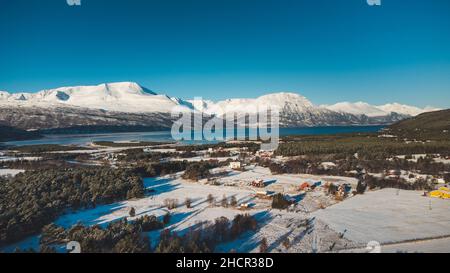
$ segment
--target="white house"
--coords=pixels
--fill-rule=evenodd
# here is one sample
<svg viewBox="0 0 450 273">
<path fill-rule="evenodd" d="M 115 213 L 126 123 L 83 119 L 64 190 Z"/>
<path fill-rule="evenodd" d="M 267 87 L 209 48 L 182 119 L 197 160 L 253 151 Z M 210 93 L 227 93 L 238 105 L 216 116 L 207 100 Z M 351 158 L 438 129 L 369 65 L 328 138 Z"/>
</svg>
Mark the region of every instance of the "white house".
<svg viewBox="0 0 450 273">
<path fill-rule="evenodd" d="M 231 162 L 230 164 L 230 168 L 236 170 L 240 170 L 242 166 L 241 163 L 242 162 L 237 161 L 235 162 Z"/>
</svg>

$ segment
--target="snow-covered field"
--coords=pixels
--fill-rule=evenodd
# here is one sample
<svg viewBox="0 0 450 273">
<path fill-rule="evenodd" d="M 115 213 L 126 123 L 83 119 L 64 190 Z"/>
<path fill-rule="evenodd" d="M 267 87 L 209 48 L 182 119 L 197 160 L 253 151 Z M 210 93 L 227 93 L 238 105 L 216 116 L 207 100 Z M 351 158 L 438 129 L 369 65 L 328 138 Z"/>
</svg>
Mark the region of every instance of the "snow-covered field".
<svg viewBox="0 0 450 273">
<path fill-rule="evenodd" d="M 381 253 L 450 253 L 450 237 L 443 238 L 424 240 L 415 241 L 411 242 L 390 244 L 386 245 L 381 245 L 379 249 Z M 363 247 L 356 249 L 351 249 L 340 251 L 342 253 L 366 253 L 371 251 Z"/>
<path fill-rule="evenodd" d="M 11 162 L 23 160 L 26 161 L 38 161 L 42 159 L 41 157 L 17 157 L 3 156 L 5 157 L 0 157 L 0 162 Z"/>
<path fill-rule="evenodd" d="M 25 172 L 25 170 L 6 169 L 0 169 L 0 176 L 9 176 L 7 175 L 13 176 L 17 175 L 17 174 Z"/>
<path fill-rule="evenodd" d="M 404 191 L 392 189 L 383 189 L 354 197 L 346 201 L 313 213 L 317 218 L 325 222 L 333 229 L 338 232 L 345 232 L 345 238 L 358 243 L 364 247 L 369 241 L 376 241 L 382 244 L 388 244 L 406 242 L 416 240 L 420 240 L 450 236 L 450 203 L 448 200 L 434 199 L 422 196 L 423 192 L 411 191 Z M 450 251 L 450 245 L 447 249 Z"/>
<path fill-rule="evenodd" d="M 185 158 L 174 158 L 170 160 L 173 161 L 179 161 L 196 162 L 212 160 L 220 162 L 224 162 L 228 160 L 237 160 L 238 158 L 237 156 L 233 157 L 226 157 L 206 158 L 203 156 L 195 156 L 197 157 Z"/>
</svg>

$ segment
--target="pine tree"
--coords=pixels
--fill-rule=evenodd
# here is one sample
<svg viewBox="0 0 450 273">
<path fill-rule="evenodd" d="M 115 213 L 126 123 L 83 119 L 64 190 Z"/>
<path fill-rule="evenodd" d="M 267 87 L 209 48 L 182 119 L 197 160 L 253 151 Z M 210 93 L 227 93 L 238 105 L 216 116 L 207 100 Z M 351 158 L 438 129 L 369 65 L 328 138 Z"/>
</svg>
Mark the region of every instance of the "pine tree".
<svg viewBox="0 0 450 273">
<path fill-rule="evenodd" d="M 134 207 L 131 208 L 129 213 L 130 217 L 135 217 L 136 216 L 136 212 Z"/>
<path fill-rule="evenodd" d="M 264 238 L 261 240 L 260 247 L 260 253 L 267 253 L 268 249 L 268 243 L 266 238 Z"/>
<path fill-rule="evenodd" d="M 228 206 L 228 201 L 226 196 L 224 195 L 221 201 L 221 206 L 225 208 L 229 207 Z"/>
<path fill-rule="evenodd" d="M 237 205 L 237 200 L 235 196 L 232 196 L 230 201 L 230 205 L 233 207 L 236 207 Z"/>
<path fill-rule="evenodd" d="M 192 200 L 190 198 L 186 198 L 185 202 L 186 208 L 190 209 L 192 205 Z"/>
<path fill-rule="evenodd" d="M 165 226 L 166 225 L 169 224 L 171 219 L 171 215 L 169 211 L 168 213 L 165 214 L 163 218 L 163 222 Z"/>
<path fill-rule="evenodd" d="M 207 197 L 207 200 L 210 205 L 213 205 L 215 201 L 215 199 L 213 195 L 211 194 L 210 193 Z"/>
</svg>

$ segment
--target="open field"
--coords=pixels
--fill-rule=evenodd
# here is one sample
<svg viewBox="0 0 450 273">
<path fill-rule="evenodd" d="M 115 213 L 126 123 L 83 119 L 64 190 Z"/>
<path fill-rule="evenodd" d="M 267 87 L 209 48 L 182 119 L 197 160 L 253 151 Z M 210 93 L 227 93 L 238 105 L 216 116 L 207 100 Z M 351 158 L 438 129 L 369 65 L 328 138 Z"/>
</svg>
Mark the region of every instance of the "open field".
<svg viewBox="0 0 450 273">
<path fill-rule="evenodd" d="M 345 232 L 345 238 L 365 246 L 369 241 L 377 241 L 382 244 L 388 244 L 435 238 L 446 236 L 450 236 L 450 204 L 449 200 L 433 199 L 421 196 L 424 192 L 410 191 L 405 191 L 393 189 L 384 189 L 357 196 L 328 208 L 314 213 L 317 218 L 327 223 L 330 227 L 339 232 Z"/>
</svg>

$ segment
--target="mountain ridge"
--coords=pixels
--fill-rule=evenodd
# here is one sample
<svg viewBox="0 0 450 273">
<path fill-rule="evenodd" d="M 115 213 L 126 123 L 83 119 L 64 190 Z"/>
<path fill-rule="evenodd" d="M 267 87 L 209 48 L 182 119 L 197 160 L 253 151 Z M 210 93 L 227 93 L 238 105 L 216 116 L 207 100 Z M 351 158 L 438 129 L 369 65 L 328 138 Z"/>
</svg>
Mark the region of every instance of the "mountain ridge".
<svg viewBox="0 0 450 273">
<path fill-rule="evenodd" d="M 351 103 L 347 102 L 338 103 L 333 105 L 315 105 L 305 97 L 297 93 L 289 92 L 281 92 L 268 94 L 257 98 L 229 99 L 215 102 L 206 100 L 202 101 L 185 100 L 154 92 L 134 82 L 119 82 L 88 86 L 76 86 L 42 90 L 36 93 L 16 93 L 0 92 L 0 120 L 9 125 L 23 129 L 37 129 L 62 128 L 62 126 L 110 125 L 155 126 L 153 125 L 169 127 L 172 120 L 169 115 L 176 106 L 178 110 L 201 112 L 211 116 L 223 116 L 226 112 L 253 113 L 264 107 L 277 107 L 280 111 L 281 127 L 301 127 L 351 125 L 381 125 L 390 124 L 430 110 L 396 103 L 379 106 L 374 106 L 364 102 Z"/>
</svg>

